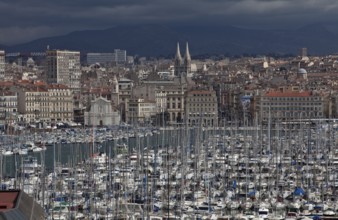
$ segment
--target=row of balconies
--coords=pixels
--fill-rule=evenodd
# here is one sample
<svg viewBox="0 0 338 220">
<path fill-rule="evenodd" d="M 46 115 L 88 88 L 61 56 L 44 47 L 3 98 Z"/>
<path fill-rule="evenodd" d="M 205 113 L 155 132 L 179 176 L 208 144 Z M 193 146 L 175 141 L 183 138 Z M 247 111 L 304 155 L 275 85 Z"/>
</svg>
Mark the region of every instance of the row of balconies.
<svg viewBox="0 0 338 220">
<path fill-rule="evenodd" d="M 298 106 L 296 105 L 301 106 L 306 106 L 313 105 L 311 106 L 323 105 L 324 102 L 320 101 L 321 102 L 261 102 L 261 105 L 266 106 Z"/>
</svg>

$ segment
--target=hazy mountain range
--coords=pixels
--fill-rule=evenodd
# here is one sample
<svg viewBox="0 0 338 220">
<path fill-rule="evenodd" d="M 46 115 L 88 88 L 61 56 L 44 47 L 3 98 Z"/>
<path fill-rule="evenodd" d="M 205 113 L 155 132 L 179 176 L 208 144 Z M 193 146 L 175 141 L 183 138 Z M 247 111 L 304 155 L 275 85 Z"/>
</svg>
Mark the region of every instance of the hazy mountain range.
<svg viewBox="0 0 338 220">
<path fill-rule="evenodd" d="M 241 55 L 244 54 L 297 54 L 299 49 L 303 47 L 307 47 L 310 54 L 318 55 L 338 53 L 338 32 L 336 27 L 327 25 L 318 24 L 291 30 L 267 30 L 247 29 L 229 26 L 211 26 L 205 27 L 197 26 L 173 27 L 158 25 L 126 26 L 118 26 L 103 30 L 91 30 L 77 31 L 61 36 L 50 37 L 38 39 L 33 41 L 12 46 L 0 46 L 8 52 L 46 51 L 47 45 L 52 49 L 59 49 L 78 50 L 82 52 L 111 52 L 115 49 L 123 49 L 127 50 L 127 54 L 133 55 L 138 54 L 142 56 L 174 56 L 177 41 L 181 43 L 181 52 L 184 53 L 185 49 L 185 41 L 189 42 L 190 51 L 192 55 L 211 54 Z"/>
</svg>

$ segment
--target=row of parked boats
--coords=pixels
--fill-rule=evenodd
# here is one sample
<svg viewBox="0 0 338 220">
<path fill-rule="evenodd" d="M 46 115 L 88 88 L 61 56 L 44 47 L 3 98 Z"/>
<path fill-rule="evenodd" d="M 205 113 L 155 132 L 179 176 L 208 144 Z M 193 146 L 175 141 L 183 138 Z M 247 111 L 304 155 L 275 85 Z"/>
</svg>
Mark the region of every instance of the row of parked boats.
<svg viewBox="0 0 338 220">
<path fill-rule="evenodd" d="M 26 155 L 30 152 L 38 152 L 45 151 L 47 146 L 52 146 L 55 144 L 70 144 L 89 143 L 93 141 L 92 139 L 93 135 L 95 135 L 95 142 L 101 144 L 108 141 L 112 141 L 114 139 L 126 139 L 131 138 L 136 136 L 134 135 L 146 135 L 150 133 L 152 129 L 143 129 L 145 132 L 139 134 L 133 129 L 120 129 L 117 127 L 113 128 L 98 128 L 94 130 L 94 134 L 92 128 L 83 128 L 85 129 L 78 128 L 62 129 L 50 131 L 45 131 L 41 130 L 38 132 L 33 132 L 32 134 L 30 130 L 25 130 L 17 134 L 5 135 L 1 135 L 0 154 L 4 156 L 21 155 Z"/>
<path fill-rule="evenodd" d="M 269 130 L 258 127 L 245 128 L 231 127 L 224 129 L 183 128 L 171 129 L 132 129 L 127 131 L 120 129 L 91 129 L 83 130 L 65 129 L 54 134 L 31 134 L 26 140 L 28 152 L 20 157 L 14 177 L 1 177 L 2 187 L 7 189 L 20 188 L 36 199 L 45 209 L 47 219 L 266 219 L 337 219 L 338 205 L 337 195 L 338 183 L 338 169 L 337 131 L 330 125 L 317 124 L 313 125 L 305 124 L 294 128 L 278 125 Z M 70 142 L 78 136 L 84 138 L 86 145 L 84 150 L 81 144 L 74 146 L 73 154 L 63 155 L 68 158 L 67 163 L 60 163 L 56 157 L 63 154 L 57 144 Z M 46 169 L 46 152 L 53 152 L 53 168 Z M 33 151 L 41 145 L 53 151 Z M 78 158 L 82 151 L 88 152 L 86 158 Z M 102 147 L 103 143 L 109 143 L 108 147 Z M 2 158 L 7 157 L 1 153 Z"/>
</svg>

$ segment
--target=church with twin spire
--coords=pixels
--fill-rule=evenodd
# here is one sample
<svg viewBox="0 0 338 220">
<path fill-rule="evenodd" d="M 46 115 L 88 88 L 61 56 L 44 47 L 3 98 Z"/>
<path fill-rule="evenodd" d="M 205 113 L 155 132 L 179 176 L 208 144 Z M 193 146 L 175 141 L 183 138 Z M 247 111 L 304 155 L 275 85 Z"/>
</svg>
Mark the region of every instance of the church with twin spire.
<svg viewBox="0 0 338 220">
<path fill-rule="evenodd" d="M 191 72 L 191 57 L 190 55 L 188 43 L 186 43 L 186 49 L 184 58 L 182 58 L 180 51 L 180 47 L 178 42 L 177 44 L 177 48 L 175 57 L 174 68 L 174 72 L 175 76 L 179 76 L 186 75 Z"/>
</svg>

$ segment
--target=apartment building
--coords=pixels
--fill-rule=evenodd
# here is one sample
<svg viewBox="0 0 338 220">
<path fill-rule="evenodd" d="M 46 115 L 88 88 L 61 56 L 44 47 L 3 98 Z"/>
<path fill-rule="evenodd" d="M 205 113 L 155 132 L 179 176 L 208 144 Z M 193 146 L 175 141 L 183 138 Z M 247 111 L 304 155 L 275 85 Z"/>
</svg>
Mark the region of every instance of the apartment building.
<svg viewBox="0 0 338 220">
<path fill-rule="evenodd" d="M 20 88 L 18 94 L 18 111 L 21 115 L 22 113 L 23 121 L 26 123 L 42 122 L 46 122 L 50 121 L 50 116 L 49 95 L 48 91 L 45 87 L 35 86 L 36 87 L 24 88 Z"/>
<path fill-rule="evenodd" d="M 269 91 L 262 95 L 259 104 L 261 120 L 268 121 L 270 117 L 275 120 L 284 121 L 319 118 L 325 118 L 325 111 L 324 107 L 325 103 L 324 97 L 318 94 L 314 94 L 309 91 L 300 91 L 297 89 L 292 88 L 285 90 L 273 90 Z"/>
<path fill-rule="evenodd" d="M 49 110 L 51 121 L 72 121 L 74 117 L 74 108 L 73 93 L 71 89 L 64 85 L 58 84 L 50 84 L 49 86 L 48 84 L 49 104 Z"/>
<path fill-rule="evenodd" d="M 80 52 L 76 51 L 56 50 L 50 50 L 46 52 L 46 64 L 47 82 L 50 84 L 61 84 L 65 85 L 74 90 L 79 90 L 81 86 L 80 81 L 81 77 L 80 60 Z"/>
<path fill-rule="evenodd" d="M 185 114 L 184 110 L 185 104 L 185 94 L 183 90 L 177 87 L 178 88 L 167 88 L 166 93 L 166 110 L 168 114 L 168 118 L 169 124 L 183 123 L 183 121 Z"/>
<path fill-rule="evenodd" d="M 35 85 L 18 89 L 18 111 L 22 116 L 24 122 L 27 123 L 44 122 L 69 121 L 73 121 L 73 94 L 71 89 L 63 85 Z"/>
<path fill-rule="evenodd" d="M 0 92 L 0 126 L 5 126 L 10 124 L 14 124 L 17 119 L 17 93 L 15 92 L 10 91 Z"/>
<path fill-rule="evenodd" d="M 186 114 L 186 120 L 189 125 L 202 126 L 218 126 L 218 106 L 216 94 L 215 90 L 203 90 L 199 89 L 197 90 L 192 90 L 187 92 L 185 100 Z"/>
</svg>

